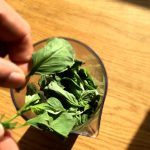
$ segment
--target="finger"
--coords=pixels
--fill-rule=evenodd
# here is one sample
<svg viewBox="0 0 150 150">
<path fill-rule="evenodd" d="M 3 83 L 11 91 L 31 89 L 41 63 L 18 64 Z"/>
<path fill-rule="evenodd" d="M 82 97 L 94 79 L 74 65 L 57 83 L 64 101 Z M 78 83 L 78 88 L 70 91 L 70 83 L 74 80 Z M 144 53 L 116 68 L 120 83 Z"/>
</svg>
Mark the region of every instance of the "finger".
<svg viewBox="0 0 150 150">
<path fill-rule="evenodd" d="M 31 60 L 33 49 L 31 38 L 31 36 L 27 35 L 25 36 L 21 39 L 19 39 L 19 40 L 12 43 L 13 44 L 9 43 L 9 45 L 7 47 L 9 51 L 9 56 L 10 60 L 16 63 L 27 63 Z"/>
<path fill-rule="evenodd" d="M 0 138 L 1 140 L 4 136 L 5 131 L 4 130 L 4 126 L 3 128 L 2 124 L 0 124 Z"/>
<path fill-rule="evenodd" d="M 24 62 L 28 62 L 31 58 L 31 55 L 33 50 L 30 27 L 26 21 L 17 13 L 16 13 L 14 9 L 9 6 L 5 1 L 0 1 L 0 34 L 0 40 L 7 42 L 7 46 L 10 54 L 10 59 L 15 62 L 15 61 L 20 62 L 20 61 Z"/>
<path fill-rule="evenodd" d="M 15 41 L 25 36 L 26 34 L 26 33 L 30 32 L 30 28 L 28 24 L 15 10 L 4 1 L 0 1 L 0 33 L 1 31 L 0 38 L 1 40 L 5 40 L 6 42 Z"/>
<path fill-rule="evenodd" d="M 0 86 L 7 87 L 16 88 L 24 84 L 25 82 L 25 76 L 22 70 L 14 64 L 8 61 L 1 58 L 0 59 Z"/>
<path fill-rule="evenodd" d="M 21 68 L 25 75 L 27 75 L 30 71 L 32 67 L 32 60 L 27 63 L 16 63 L 16 65 L 20 68 Z"/>
<path fill-rule="evenodd" d="M 10 133 L 11 132 L 6 131 L 3 138 L 0 139 L 0 150 L 19 150 L 19 149 L 15 141 L 12 137 Z"/>
</svg>

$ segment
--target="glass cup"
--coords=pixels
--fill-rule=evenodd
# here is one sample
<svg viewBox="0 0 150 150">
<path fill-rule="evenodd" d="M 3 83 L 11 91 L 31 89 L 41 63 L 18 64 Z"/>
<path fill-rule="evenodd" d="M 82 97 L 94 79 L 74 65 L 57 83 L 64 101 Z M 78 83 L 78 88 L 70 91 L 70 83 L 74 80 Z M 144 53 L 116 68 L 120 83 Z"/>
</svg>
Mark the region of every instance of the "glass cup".
<svg viewBox="0 0 150 150">
<path fill-rule="evenodd" d="M 76 58 L 84 62 L 85 64 L 82 66 L 87 69 L 89 73 L 95 81 L 97 86 L 98 86 L 98 91 L 100 92 L 104 91 L 103 96 L 101 96 L 100 101 L 97 107 L 95 112 L 94 112 L 89 120 L 85 123 L 75 128 L 72 132 L 73 133 L 80 135 L 91 137 L 95 137 L 98 135 L 100 127 L 100 122 L 103 108 L 106 95 L 107 91 L 107 85 L 108 83 L 106 71 L 103 63 L 99 56 L 97 55 L 95 51 L 85 44 L 79 41 L 74 39 L 61 37 L 69 41 L 73 47 L 74 49 L 76 54 Z M 25 99 L 26 91 L 26 86 L 24 89 L 17 93 L 15 89 L 10 89 L 10 91 L 13 103 L 16 109 L 19 110 L 24 103 Z M 34 47 L 35 51 L 38 50 L 44 46 L 49 38 L 42 40 L 34 44 Z M 21 116 L 26 120 L 31 118 L 34 117 L 34 114 L 30 111 L 26 113 Z M 34 75 L 30 78 L 29 82 L 32 82 L 38 86 L 37 82 L 40 77 L 38 75 Z"/>
</svg>

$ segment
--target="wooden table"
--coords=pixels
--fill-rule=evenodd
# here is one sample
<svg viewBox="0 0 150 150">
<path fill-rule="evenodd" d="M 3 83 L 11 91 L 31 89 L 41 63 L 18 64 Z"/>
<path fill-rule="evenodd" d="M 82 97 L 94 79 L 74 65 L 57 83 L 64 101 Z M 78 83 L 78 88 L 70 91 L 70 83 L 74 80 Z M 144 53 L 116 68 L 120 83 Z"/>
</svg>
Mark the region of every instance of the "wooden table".
<svg viewBox="0 0 150 150">
<path fill-rule="evenodd" d="M 65 149 L 84 150 L 150 150 L 150 1 L 148 0 L 54 0 L 8 0 L 9 4 L 28 21 L 31 26 L 32 31 L 33 43 L 44 38 L 54 36 L 64 36 L 77 39 L 87 44 L 97 52 L 104 62 L 108 76 L 108 92 L 103 111 L 99 136 L 96 138 L 91 138 L 79 136 L 72 136 L 64 142 L 57 138 L 47 134 L 45 134 L 33 128 L 26 127 L 21 129 L 17 129 L 11 132 L 19 145 L 21 150 L 61 150 Z M 0 114 L 5 113 L 7 118 L 16 112 L 12 103 L 8 89 L 0 88 Z M 17 121 L 21 123 L 24 120 L 20 117 Z"/>
</svg>

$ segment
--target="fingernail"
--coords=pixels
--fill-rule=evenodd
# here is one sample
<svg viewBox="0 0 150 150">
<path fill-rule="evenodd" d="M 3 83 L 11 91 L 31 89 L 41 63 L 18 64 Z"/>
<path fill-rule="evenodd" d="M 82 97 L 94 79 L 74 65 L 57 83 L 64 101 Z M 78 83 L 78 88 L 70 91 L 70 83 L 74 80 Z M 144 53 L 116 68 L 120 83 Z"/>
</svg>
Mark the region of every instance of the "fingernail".
<svg viewBox="0 0 150 150">
<path fill-rule="evenodd" d="M 17 80 L 21 78 L 23 78 L 24 75 L 21 73 L 16 72 L 12 72 L 9 77 L 9 79 L 13 80 Z"/>
<path fill-rule="evenodd" d="M 4 135 L 5 131 L 3 126 L 4 125 L 0 124 L 0 139 L 2 139 Z"/>
<path fill-rule="evenodd" d="M 9 75 L 9 81 L 8 81 L 11 85 L 9 86 L 16 87 L 17 87 L 21 85 L 25 82 L 25 75 L 23 73 L 13 72 Z"/>
</svg>

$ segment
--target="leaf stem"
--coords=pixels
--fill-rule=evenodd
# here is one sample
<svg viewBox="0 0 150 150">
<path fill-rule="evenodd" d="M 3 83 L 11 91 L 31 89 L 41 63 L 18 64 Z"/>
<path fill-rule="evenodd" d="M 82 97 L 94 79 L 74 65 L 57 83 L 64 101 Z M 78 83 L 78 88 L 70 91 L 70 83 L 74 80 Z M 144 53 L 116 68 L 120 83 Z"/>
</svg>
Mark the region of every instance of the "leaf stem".
<svg viewBox="0 0 150 150">
<path fill-rule="evenodd" d="M 15 129 L 23 127 L 29 124 L 26 123 L 26 122 L 22 124 L 15 127 Z"/>
<path fill-rule="evenodd" d="M 3 122 L 11 122 L 12 121 L 20 115 L 17 113 L 14 115 L 9 119 Z"/>
</svg>

